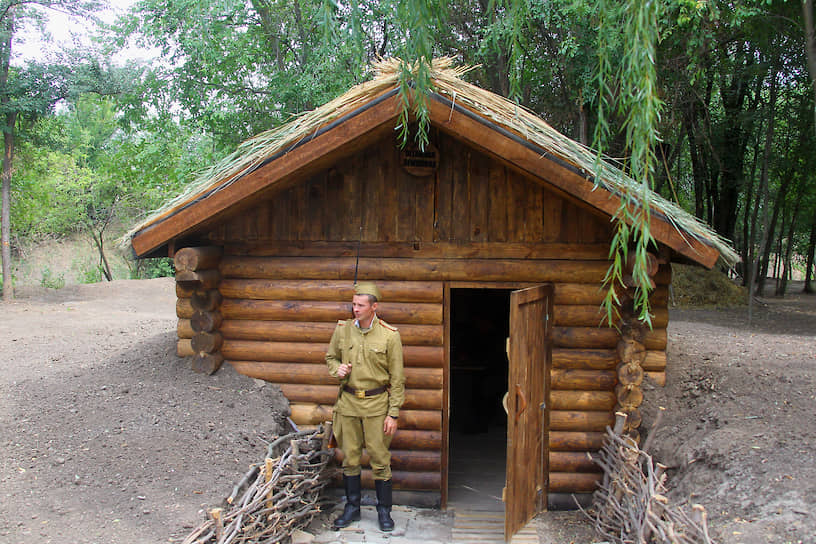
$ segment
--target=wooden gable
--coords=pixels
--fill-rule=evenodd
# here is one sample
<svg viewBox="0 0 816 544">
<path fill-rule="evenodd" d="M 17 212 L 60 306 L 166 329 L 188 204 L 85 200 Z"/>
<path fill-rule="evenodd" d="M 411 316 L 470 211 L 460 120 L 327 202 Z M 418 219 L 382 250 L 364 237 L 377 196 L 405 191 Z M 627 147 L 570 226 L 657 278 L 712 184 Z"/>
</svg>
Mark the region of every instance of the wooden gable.
<svg viewBox="0 0 816 544">
<path fill-rule="evenodd" d="M 408 173 L 399 164 L 400 150 L 392 135 L 387 135 L 351 156 L 343 158 L 302 182 L 273 194 L 217 226 L 207 236 L 211 242 L 221 244 L 309 241 L 342 242 L 450 243 L 462 244 L 537 243 L 593 244 L 607 243 L 612 235 L 609 220 L 591 212 L 579 202 L 556 193 L 539 182 L 443 132 L 434 131 L 431 138 L 438 153 L 438 170 L 432 175 L 418 177 Z"/>
</svg>

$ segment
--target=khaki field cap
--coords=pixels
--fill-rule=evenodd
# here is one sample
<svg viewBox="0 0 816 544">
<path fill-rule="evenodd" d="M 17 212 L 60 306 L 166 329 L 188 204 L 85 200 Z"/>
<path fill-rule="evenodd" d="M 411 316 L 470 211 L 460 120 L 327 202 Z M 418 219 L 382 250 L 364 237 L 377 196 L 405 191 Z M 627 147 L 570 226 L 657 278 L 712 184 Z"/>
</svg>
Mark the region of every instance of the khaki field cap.
<svg viewBox="0 0 816 544">
<path fill-rule="evenodd" d="M 354 285 L 355 289 L 355 295 L 371 295 L 376 297 L 377 301 L 381 301 L 381 295 L 379 290 L 376 285 L 372 282 L 361 282 Z"/>
</svg>

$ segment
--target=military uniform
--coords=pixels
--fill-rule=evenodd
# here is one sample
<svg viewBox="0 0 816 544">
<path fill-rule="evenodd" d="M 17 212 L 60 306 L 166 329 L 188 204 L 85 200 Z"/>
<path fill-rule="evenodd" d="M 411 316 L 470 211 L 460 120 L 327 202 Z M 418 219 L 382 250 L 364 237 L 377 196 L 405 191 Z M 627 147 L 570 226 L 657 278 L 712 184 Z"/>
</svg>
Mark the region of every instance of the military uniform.
<svg viewBox="0 0 816 544">
<path fill-rule="evenodd" d="M 386 416 L 398 417 L 400 408 L 404 400 L 404 376 L 401 340 L 397 329 L 374 316 L 370 329 L 362 330 L 354 319 L 339 321 L 332 337 L 326 357 L 330 375 L 337 377 L 337 370 L 341 363 L 351 363 L 353 371 L 341 381 L 341 386 L 335 406 L 333 427 L 338 444 L 344 453 L 344 474 L 351 476 L 360 474 L 360 458 L 364 444 L 369 454 L 375 479 L 388 481 L 391 477 L 389 448 L 391 437 L 383 433 L 383 421 Z"/>
<path fill-rule="evenodd" d="M 389 448 L 392 436 L 385 432 L 386 417 L 397 419 L 404 400 L 404 378 L 402 346 L 399 331 L 376 316 L 376 301 L 380 299 L 379 289 L 372 283 L 355 284 L 355 296 L 369 295 L 368 305 L 364 299 L 353 298 L 354 313 L 366 322 L 371 319 L 369 328 L 362 328 L 358 319 L 340 320 L 332 336 L 326 356 L 327 365 L 331 375 L 339 378 L 340 365 L 351 365 L 344 368 L 333 413 L 333 429 L 339 448 L 344 452 L 343 475 L 346 498 L 345 510 L 333 523 L 334 529 L 340 529 L 361 518 L 361 458 L 363 446 L 368 451 L 376 489 L 378 522 L 382 531 L 394 530 L 394 523 L 390 515 L 392 503 L 392 487 Z M 396 429 L 396 421 L 388 420 L 389 433 Z"/>
</svg>

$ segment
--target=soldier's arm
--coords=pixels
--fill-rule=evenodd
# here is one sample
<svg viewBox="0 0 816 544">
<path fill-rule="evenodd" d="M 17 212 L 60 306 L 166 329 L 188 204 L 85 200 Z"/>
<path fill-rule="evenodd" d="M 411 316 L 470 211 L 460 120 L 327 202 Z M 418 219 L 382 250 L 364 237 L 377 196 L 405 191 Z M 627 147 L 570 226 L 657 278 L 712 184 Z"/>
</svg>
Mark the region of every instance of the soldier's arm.
<svg viewBox="0 0 816 544">
<path fill-rule="evenodd" d="M 404 384 L 405 380 L 403 362 L 403 351 L 400 337 L 398 332 L 395 332 L 388 341 L 387 350 L 387 354 L 389 369 L 390 384 L 389 405 L 387 415 L 394 417 L 398 417 L 400 409 L 404 401 Z"/>
<path fill-rule="evenodd" d="M 340 347 L 340 341 L 341 333 L 345 325 L 343 322 L 339 322 L 333 333 L 325 359 L 327 364 L 330 375 L 334 377 L 338 377 L 338 369 L 342 363 L 342 355 Z"/>
</svg>

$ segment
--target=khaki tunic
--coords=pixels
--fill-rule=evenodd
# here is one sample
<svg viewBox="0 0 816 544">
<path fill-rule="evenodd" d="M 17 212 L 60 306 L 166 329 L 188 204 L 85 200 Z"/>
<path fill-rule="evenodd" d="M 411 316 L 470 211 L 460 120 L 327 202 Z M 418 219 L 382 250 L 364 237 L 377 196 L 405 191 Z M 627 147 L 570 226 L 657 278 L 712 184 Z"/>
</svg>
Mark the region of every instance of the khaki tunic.
<svg viewBox="0 0 816 544">
<path fill-rule="evenodd" d="M 397 330 L 375 316 L 369 329 L 361 330 L 352 319 L 339 322 L 332 336 L 326 358 L 329 373 L 336 378 L 340 364 L 351 363 L 353 368 L 348 376 L 341 380 L 341 387 L 334 409 L 334 429 L 338 444 L 344 455 L 343 466 L 345 475 L 352 476 L 360 473 L 360 459 L 363 446 L 368 451 L 375 479 L 390 479 L 390 436 L 386 436 L 382 429 L 385 415 L 397 417 L 404 400 L 404 375 L 401 339 Z M 370 390 L 386 385 L 391 388 L 387 391 L 371 397 L 361 398 L 342 390 L 343 384 L 358 390 Z"/>
</svg>

